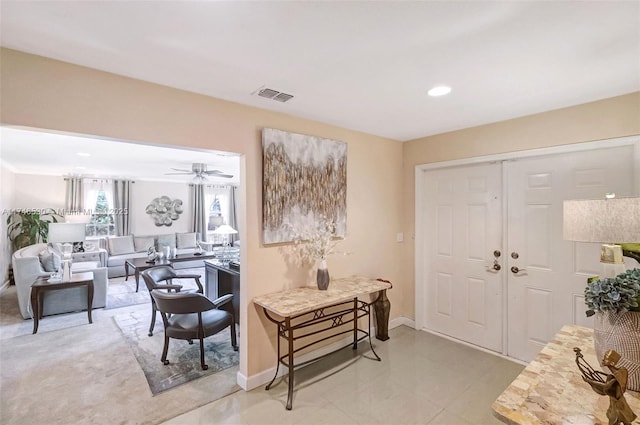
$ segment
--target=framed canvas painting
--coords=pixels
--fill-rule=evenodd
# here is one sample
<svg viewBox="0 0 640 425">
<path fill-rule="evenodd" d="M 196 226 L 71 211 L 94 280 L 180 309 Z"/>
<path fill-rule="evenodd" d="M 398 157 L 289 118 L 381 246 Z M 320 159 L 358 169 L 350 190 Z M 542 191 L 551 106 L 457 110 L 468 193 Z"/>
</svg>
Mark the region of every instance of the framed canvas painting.
<svg viewBox="0 0 640 425">
<path fill-rule="evenodd" d="M 307 229 L 317 228 L 320 222 L 328 221 L 336 225 L 336 237 L 344 237 L 346 232 L 347 145 L 343 142 L 268 128 L 264 128 L 262 132 L 263 164 L 263 244 L 269 244 L 293 241 L 293 235 Z"/>
</svg>

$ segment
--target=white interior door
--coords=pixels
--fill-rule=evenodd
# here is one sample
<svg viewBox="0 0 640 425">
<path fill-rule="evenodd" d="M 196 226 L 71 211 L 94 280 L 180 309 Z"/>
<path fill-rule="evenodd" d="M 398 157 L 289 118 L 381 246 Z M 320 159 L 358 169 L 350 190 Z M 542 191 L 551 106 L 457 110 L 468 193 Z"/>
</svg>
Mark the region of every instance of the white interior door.
<svg viewBox="0 0 640 425">
<path fill-rule="evenodd" d="M 502 289 L 502 276 L 504 268 L 500 271 L 493 269 L 494 251 L 501 251 L 502 233 L 502 173 L 500 163 L 494 163 L 435 170 L 425 173 L 423 183 L 426 206 L 423 211 L 423 228 L 429 236 L 426 240 L 425 253 L 427 257 L 425 273 L 425 301 L 427 305 L 427 328 L 496 351 L 502 351 L 503 310 Z M 498 262 L 502 263 L 503 257 L 498 257 Z"/>
<path fill-rule="evenodd" d="M 614 192 L 619 196 L 633 196 L 633 146 L 620 147 L 514 160 L 505 163 L 508 207 L 508 240 L 504 271 L 508 276 L 507 288 L 508 298 L 508 356 L 530 362 L 564 324 L 574 324 L 591 325 L 585 317 L 584 290 L 587 277 L 599 274 L 599 244 L 576 243 L 562 240 L 562 202 L 568 199 L 602 199 L 607 192 Z"/>
</svg>

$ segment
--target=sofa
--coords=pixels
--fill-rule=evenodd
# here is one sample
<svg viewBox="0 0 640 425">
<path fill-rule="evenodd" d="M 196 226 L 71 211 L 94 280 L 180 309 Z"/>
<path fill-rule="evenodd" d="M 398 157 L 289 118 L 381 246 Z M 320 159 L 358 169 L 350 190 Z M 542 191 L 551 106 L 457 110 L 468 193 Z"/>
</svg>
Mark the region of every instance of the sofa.
<svg viewBox="0 0 640 425">
<path fill-rule="evenodd" d="M 47 266 L 47 260 L 52 258 L 51 253 L 55 248 L 44 243 L 40 243 L 17 250 L 12 256 L 12 264 L 20 312 L 24 319 L 31 319 L 32 315 L 30 302 L 31 286 L 37 278 L 49 276 L 53 270 Z M 107 290 L 108 282 L 107 269 L 104 265 L 103 260 L 106 256 L 106 251 L 95 248 L 95 251 L 80 252 L 72 254 L 72 272 L 93 272 L 94 294 L 92 308 L 98 308 L 105 307 L 107 299 Z M 43 314 L 48 315 L 86 310 L 87 296 L 87 287 L 79 287 L 60 291 L 48 291 L 43 294 L 44 299 Z"/>
<path fill-rule="evenodd" d="M 108 278 L 125 276 L 125 270 L 124 265 L 127 259 L 143 258 L 147 257 L 149 248 L 153 247 L 159 253 L 164 252 L 165 247 L 169 247 L 175 250 L 176 254 L 194 253 L 196 251 L 199 239 L 199 232 L 187 232 L 185 233 L 177 233 L 150 235 L 131 235 L 112 237 L 107 237 L 105 242 L 107 254 L 106 264 L 108 269 Z M 203 266 L 202 260 L 193 260 L 195 261 L 182 262 L 175 265 L 175 268 L 181 268 L 198 267 Z"/>
</svg>

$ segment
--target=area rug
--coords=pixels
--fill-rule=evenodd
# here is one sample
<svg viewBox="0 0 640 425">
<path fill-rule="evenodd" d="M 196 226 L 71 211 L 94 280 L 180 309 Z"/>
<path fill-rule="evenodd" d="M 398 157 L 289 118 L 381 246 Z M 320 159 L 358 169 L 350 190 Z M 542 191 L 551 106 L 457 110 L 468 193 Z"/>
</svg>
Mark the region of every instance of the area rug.
<svg viewBox="0 0 640 425">
<path fill-rule="evenodd" d="M 162 319 L 158 313 L 152 338 L 148 336 L 151 311 L 145 309 L 114 316 L 114 320 L 124 336 L 146 377 L 150 390 L 154 395 L 199 378 L 214 374 L 218 372 L 239 365 L 239 353 L 233 350 L 230 340 L 230 332 L 226 330 L 205 339 L 205 363 L 210 367 L 203 371 L 200 366 L 199 342 L 195 341 L 190 345 L 187 341 L 171 339 L 167 358 L 171 363 L 165 366 L 160 360 L 164 343 Z"/>
<path fill-rule="evenodd" d="M 108 287 L 106 309 L 113 309 L 140 304 L 149 303 L 150 299 L 148 291 L 141 275 L 140 282 L 138 293 L 136 287 L 135 276 L 129 276 L 127 280 L 123 277 L 110 278 Z M 205 283 L 205 270 L 203 266 L 199 268 L 190 268 L 177 270 L 176 274 L 198 274 L 201 276 L 200 281 L 203 286 Z M 193 279 L 175 279 L 172 283 L 182 285 L 186 289 L 198 287 Z"/>
</svg>

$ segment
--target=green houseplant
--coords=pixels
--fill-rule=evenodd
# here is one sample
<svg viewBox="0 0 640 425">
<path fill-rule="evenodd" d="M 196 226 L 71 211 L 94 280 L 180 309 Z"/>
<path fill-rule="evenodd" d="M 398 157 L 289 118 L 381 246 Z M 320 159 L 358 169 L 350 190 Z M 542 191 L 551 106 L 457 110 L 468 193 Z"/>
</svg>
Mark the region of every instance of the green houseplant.
<svg viewBox="0 0 640 425">
<path fill-rule="evenodd" d="M 601 362 L 606 351 L 612 349 L 618 352 L 622 357 L 617 366 L 627 368 L 629 374 L 627 388 L 633 391 L 640 391 L 640 269 L 631 269 L 612 278 L 597 278 L 589 279 L 585 292 L 585 301 L 588 307 L 587 316 L 594 316 L 594 344 L 597 358 Z"/>
<path fill-rule="evenodd" d="M 57 223 L 59 216 L 54 209 L 49 208 L 45 209 L 32 209 L 18 210 L 11 212 L 7 218 L 7 233 L 8 237 L 11 242 L 12 250 L 15 251 L 24 247 L 35 244 L 39 242 L 47 242 L 49 223 Z"/>
</svg>

